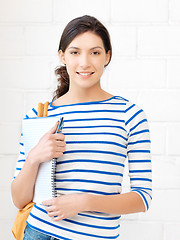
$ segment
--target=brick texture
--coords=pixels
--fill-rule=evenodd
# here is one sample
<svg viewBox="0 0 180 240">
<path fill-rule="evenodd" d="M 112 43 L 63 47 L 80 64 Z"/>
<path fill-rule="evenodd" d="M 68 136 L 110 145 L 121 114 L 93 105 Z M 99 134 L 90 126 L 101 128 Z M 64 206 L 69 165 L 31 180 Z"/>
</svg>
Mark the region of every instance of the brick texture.
<svg viewBox="0 0 180 240">
<path fill-rule="evenodd" d="M 1 196 L 0 203 L 0 239 L 14 239 L 11 233 L 11 229 L 17 210 L 13 205 L 10 193 L 10 187 L 16 165 L 16 161 L 18 157 L 21 128 L 21 121 L 25 114 L 40 101 L 52 100 L 52 96 L 57 84 L 54 70 L 60 63 L 57 55 L 60 37 L 64 28 L 69 21 L 76 17 L 86 14 L 96 16 L 108 29 L 111 36 L 113 51 L 112 61 L 105 71 L 101 80 L 102 88 L 112 94 L 124 97 L 139 105 L 145 112 L 149 121 L 152 145 L 153 185 L 153 200 L 148 212 L 132 214 L 122 216 L 120 239 L 156 240 L 178 240 L 180 236 L 180 209 L 179 205 L 180 199 L 180 150 L 178 137 L 180 132 L 180 16 L 180 0 L 174 0 L 125 0 L 95 0 L 87 1 L 79 0 L 75 1 L 71 0 L 64 1 L 54 0 L 6 0 L 1 4 L 0 13 L 0 99 L 2 104 L 0 119 L 0 160 L 1 164 L 0 177 L 0 192 Z M 128 168 L 126 164 L 124 175 L 123 192 L 129 191 Z"/>
</svg>

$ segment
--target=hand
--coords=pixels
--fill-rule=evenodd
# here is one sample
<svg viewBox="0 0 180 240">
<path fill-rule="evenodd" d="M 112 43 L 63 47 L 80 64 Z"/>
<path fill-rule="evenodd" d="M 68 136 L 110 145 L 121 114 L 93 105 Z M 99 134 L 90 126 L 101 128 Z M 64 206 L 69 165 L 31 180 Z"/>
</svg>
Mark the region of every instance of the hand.
<svg viewBox="0 0 180 240">
<path fill-rule="evenodd" d="M 46 205 L 46 210 L 48 214 L 48 216 L 52 218 L 53 221 L 59 221 L 66 218 L 72 217 L 76 215 L 84 210 L 84 196 L 85 194 L 81 193 L 83 194 L 68 194 L 60 196 L 59 197 L 48 200 L 42 202 L 43 205 Z"/>
<path fill-rule="evenodd" d="M 55 126 L 42 136 L 38 143 L 29 153 L 27 159 L 29 159 L 34 162 L 40 163 L 48 161 L 54 158 L 58 158 L 62 156 L 63 156 L 63 152 L 65 151 L 66 142 L 65 141 L 65 136 L 61 133 L 55 133 L 58 125 L 58 122 L 56 122 Z"/>
</svg>

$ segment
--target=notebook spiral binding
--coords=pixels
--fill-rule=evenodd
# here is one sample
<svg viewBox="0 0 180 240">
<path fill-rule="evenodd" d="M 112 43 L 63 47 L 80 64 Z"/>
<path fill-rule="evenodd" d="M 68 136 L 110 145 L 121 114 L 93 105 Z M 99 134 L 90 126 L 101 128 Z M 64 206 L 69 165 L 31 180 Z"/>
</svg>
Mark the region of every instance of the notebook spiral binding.
<svg viewBox="0 0 180 240">
<path fill-rule="evenodd" d="M 56 182 L 56 176 L 55 178 L 56 174 L 56 162 L 57 158 L 55 159 L 56 158 L 52 159 L 52 165 L 51 174 L 51 178 L 52 192 L 52 196 L 53 198 L 57 197 Z"/>
<path fill-rule="evenodd" d="M 53 158 L 52 161 L 51 176 L 52 193 L 52 195 L 53 198 L 57 197 L 56 182 L 56 169 L 57 163 L 56 165 L 57 159 L 58 158 Z M 61 133 L 62 131 L 63 125 L 64 127 L 63 117 L 62 117 L 59 123 L 57 128 L 56 133 Z"/>
</svg>

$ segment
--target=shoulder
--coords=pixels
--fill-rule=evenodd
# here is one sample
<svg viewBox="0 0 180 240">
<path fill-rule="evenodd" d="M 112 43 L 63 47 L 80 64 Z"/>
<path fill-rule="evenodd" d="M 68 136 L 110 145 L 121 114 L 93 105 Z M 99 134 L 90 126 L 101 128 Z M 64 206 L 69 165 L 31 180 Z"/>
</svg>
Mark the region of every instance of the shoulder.
<svg viewBox="0 0 180 240">
<path fill-rule="evenodd" d="M 119 102 L 123 103 L 125 105 L 124 109 L 125 117 L 124 115 L 125 125 L 130 125 L 136 122 L 142 121 L 144 119 L 148 120 L 147 119 L 146 115 L 143 109 L 137 104 L 131 101 L 120 96 L 115 97 L 117 98 Z"/>
<path fill-rule="evenodd" d="M 142 107 L 137 104 L 131 101 L 128 101 L 126 105 L 125 113 L 126 111 L 127 115 L 131 115 L 136 114 L 137 115 L 141 113 L 142 111 L 144 114 L 144 110 L 141 108 Z"/>
<path fill-rule="evenodd" d="M 127 99 L 120 96 L 115 96 L 115 100 L 116 98 L 120 104 L 121 102 L 124 106 L 125 105 L 124 111 L 126 112 L 124 113 L 131 113 L 135 111 L 143 111 L 143 109 L 137 104 Z"/>
<path fill-rule="evenodd" d="M 145 113 L 143 109 L 138 105 L 137 104 L 130 101 L 129 101 L 127 105 L 126 112 L 126 125 L 130 124 L 134 122 L 137 122 L 142 121 L 142 120 L 147 118 Z"/>
</svg>

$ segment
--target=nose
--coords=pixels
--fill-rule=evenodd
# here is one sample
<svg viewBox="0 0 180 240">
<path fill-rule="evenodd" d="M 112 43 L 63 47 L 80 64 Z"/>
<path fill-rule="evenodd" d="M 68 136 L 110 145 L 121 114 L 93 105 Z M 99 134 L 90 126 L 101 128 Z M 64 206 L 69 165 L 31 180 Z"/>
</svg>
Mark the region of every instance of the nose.
<svg viewBox="0 0 180 240">
<path fill-rule="evenodd" d="M 82 69 L 87 69 L 90 65 L 90 60 L 88 54 L 81 54 L 79 61 L 79 64 Z"/>
</svg>

